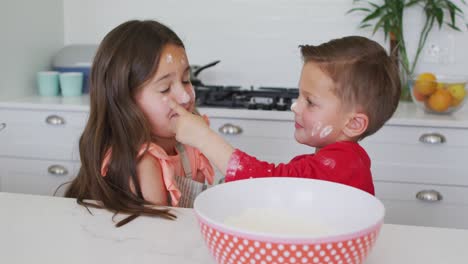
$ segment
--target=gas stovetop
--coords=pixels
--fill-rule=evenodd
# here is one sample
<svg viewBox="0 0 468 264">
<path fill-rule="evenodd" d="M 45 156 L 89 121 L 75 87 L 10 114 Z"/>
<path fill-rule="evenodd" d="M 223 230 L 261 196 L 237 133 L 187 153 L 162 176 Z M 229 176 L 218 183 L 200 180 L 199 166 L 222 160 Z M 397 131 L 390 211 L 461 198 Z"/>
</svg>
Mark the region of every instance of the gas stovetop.
<svg viewBox="0 0 468 264">
<path fill-rule="evenodd" d="M 226 86 L 204 85 L 202 86 L 196 86 L 195 90 L 197 101 L 197 106 L 249 109 L 276 110 L 282 111 L 289 110 L 292 103 L 294 103 L 298 96 L 298 89 L 294 88 L 270 87 L 262 87 L 245 89 L 238 86 Z"/>
</svg>

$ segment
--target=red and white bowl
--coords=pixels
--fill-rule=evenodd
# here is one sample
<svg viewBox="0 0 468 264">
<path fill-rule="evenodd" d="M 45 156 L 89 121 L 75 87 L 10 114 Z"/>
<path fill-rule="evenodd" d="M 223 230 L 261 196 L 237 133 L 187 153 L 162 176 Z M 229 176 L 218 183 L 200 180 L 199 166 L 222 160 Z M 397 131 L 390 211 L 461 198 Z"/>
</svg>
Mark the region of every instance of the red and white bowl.
<svg viewBox="0 0 468 264">
<path fill-rule="evenodd" d="M 363 262 L 375 243 L 383 221 L 385 210 L 383 204 L 375 197 L 358 189 L 344 185 L 325 181 L 296 178 L 263 178 L 245 180 L 218 185 L 203 192 L 195 200 L 194 207 L 204 239 L 210 251 L 218 263 L 246 263 L 250 264 L 297 263 L 357 264 Z"/>
</svg>

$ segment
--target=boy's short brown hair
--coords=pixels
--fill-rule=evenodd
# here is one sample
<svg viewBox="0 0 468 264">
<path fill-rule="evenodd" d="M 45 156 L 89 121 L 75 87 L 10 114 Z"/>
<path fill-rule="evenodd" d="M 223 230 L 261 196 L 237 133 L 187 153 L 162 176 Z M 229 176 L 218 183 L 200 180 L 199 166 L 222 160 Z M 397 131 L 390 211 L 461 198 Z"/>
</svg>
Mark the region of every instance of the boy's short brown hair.
<svg viewBox="0 0 468 264">
<path fill-rule="evenodd" d="M 300 46 L 301 52 L 305 63 L 310 62 L 317 63 L 323 72 L 329 76 L 333 81 L 335 85 L 334 92 L 342 102 L 345 107 L 355 107 L 369 117 L 368 129 L 358 139 L 362 139 L 374 133 L 381 128 L 384 124 L 393 114 L 397 107 L 399 101 L 401 90 L 401 83 L 398 69 L 394 60 L 388 55 L 383 47 L 376 42 L 364 37 L 356 36 L 349 36 L 343 38 L 335 39 L 317 46 L 307 45 Z"/>
</svg>

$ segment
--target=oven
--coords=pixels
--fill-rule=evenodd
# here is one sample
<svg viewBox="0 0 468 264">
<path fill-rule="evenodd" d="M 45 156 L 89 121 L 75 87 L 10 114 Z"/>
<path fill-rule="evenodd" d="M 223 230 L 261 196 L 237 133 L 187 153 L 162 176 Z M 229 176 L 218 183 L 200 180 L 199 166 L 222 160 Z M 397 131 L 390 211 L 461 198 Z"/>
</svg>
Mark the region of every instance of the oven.
<svg viewBox="0 0 468 264">
<path fill-rule="evenodd" d="M 196 96 L 196 105 L 200 107 L 210 107 L 227 108 L 240 109 L 288 111 L 290 110 L 291 106 L 297 99 L 299 93 L 297 88 L 273 87 L 252 87 L 248 88 L 237 86 L 207 85 L 199 85 L 194 87 Z"/>
</svg>

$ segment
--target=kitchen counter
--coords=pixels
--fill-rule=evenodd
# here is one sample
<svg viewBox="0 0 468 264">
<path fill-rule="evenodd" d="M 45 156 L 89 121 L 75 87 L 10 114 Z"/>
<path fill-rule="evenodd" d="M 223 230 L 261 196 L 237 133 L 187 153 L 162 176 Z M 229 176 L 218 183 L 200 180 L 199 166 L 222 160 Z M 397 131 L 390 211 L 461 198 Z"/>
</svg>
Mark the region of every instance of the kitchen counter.
<svg viewBox="0 0 468 264">
<path fill-rule="evenodd" d="M 203 241 L 192 209 L 174 209 L 179 219 L 172 221 L 151 217 L 140 217 L 122 228 L 115 228 L 112 221 L 112 213 L 105 210 L 91 209 L 93 216 L 84 208 L 76 204 L 74 199 L 6 193 L 0 193 L 0 247 L 1 251 L 0 258 L 2 263 L 112 263 L 148 263 L 181 264 L 190 263 L 209 264 L 214 262 Z M 412 264 L 416 263 L 435 264 L 466 263 L 468 256 L 466 248 L 468 244 L 468 230 L 448 229 L 385 224 L 374 248 L 366 263 L 371 264 Z"/>
<path fill-rule="evenodd" d="M 404 102 L 400 102 L 399 106 L 393 117 L 386 123 L 391 125 L 443 127 L 452 128 L 468 128 L 468 107 L 466 106 L 451 115 L 446 115 L 428 114 L 416 107 L 415 103 Z M 37 96 L 5 101 L 0 101 L 0 106 L 14 109 L 23 108 L 31 108 L 45 110 L 78 111 L 89 111 L 89 95 L 78 97 L 41 97 Z M 290 111 L 275 111 L 238 109 L 199 107 L 200 112 L 211 117 L 219 117 L 249 119 L 288 120 L 293 120 L 293 113 Z"/>
</svg>

